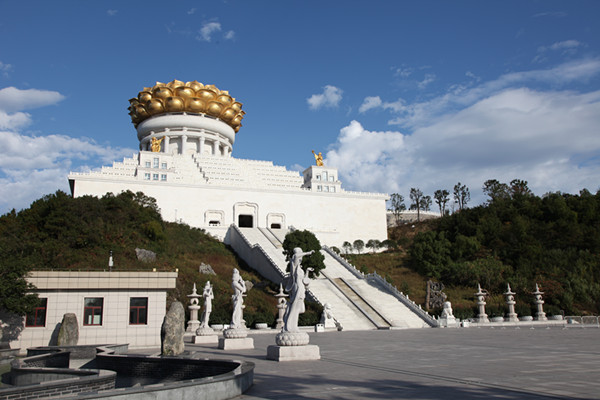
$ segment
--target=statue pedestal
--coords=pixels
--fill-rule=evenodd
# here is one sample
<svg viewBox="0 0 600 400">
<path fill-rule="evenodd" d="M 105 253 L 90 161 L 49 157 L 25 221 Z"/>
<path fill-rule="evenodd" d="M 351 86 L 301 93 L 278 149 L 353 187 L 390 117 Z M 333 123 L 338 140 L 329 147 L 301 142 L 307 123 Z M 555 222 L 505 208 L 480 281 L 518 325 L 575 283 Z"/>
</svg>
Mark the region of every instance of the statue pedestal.
<svg viewBox="0 0 600 400">
<path fill-rule="evenodd" d="M 254 349 L 253 338 L 244 338 L 218 338 L 218 348 L 224 350 L 231 350 L 250 349 Z"/>
<path fill-rule="evenodd" d="M 218 343 L 219 340 L 218 335 L 214 334 L 216 335 L 210 335 L 194 336 L 192 342 L 192 343 L 197 344 L 214 344 Z"/>
<path fill-rule="evenodd" d="M 458 327 L 458 325 L 454 316 L 451 316 L 447 317 L 443 317 L 438 320 L 439 323 L 439 327 Z"/>
<path fill-rule="evenodd" d="M 318 360 L 320 359 L 320 348 L 316 345 L 290 346 L 269 345 L 267 349 L 267 359 L 281 362 L 286 361 Z"/>
</svg>

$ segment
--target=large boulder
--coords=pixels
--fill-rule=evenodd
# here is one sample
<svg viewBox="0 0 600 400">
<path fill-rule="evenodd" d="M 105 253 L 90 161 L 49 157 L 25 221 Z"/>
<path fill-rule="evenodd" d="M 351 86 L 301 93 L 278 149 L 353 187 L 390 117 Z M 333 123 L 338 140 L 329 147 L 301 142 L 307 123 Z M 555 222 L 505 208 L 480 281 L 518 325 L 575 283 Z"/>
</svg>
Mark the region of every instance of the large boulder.
<svg viewBox="0 0 600 400">
<path fill-rule="evenodd" d="M 185 313 L 182 303 L 178 302 L 173 302 L 164 319 L 161 330 L 161 351 L 162 355 L 171 356 L 175 356 L 184 353 Z"/>
<path fill-rule="evenodd" d="M 62 320 L 58 334 L 57 343 L 58 346 L 77 346 L 79 337 L 78 323 L 77 319 L 76 314 L 72 313 L 65 313 Z"/>
<path fill-rule="evenodd" d="M 201 263 L 201 264 L 199 267 L 199 273 L 204 274 L 212 275 L 216 275 L 216 274 L 211 266 L 208 264 Z"/>
<path fill-rule="evenodd" d="M 156 253 L 153 252 L 149 250 L 137 248 L 135 250 L 137 259 L 140 261 L 145 262 L 152 262 L 156 261 Z"/>
</svg>

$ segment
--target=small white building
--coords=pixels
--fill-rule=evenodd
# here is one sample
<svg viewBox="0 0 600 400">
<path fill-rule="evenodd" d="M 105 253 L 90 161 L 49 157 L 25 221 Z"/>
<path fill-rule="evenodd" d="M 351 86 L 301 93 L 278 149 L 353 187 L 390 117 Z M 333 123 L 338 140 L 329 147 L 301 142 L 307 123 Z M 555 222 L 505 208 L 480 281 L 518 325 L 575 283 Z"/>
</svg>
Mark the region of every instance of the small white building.
<svg viewBox="0 0 600 400">
<path fill-rule="evenodd" d="M 140 153 L 97 171 L 69 174 L 70 187 L 73 196 L 93 195 L 97 196 L 125 191 L 141 192 L 156 199 L 163 218 L 168 221 L 183 222 L 191 226 L 202 228 L 227 242 L 229 225 L 270 229 L 306 229 L 312 231 L 324 245 L 341 247 L 344 241 L 379 239 L 387 239 L 386 206 L 387 194 L 344 191 L 336 168 L 321 165 L 308 167 L 302 175 L 267 161 L 237 159 L 232 157 L 233 145 L 244 114 L 239 103 L 225 91 L 195 81 L 190 82 L 173 81 L 167 84 L 158 83 L 153 87 L 144 89 L 131 101 L 130 112 L 140 143 Z"/>
<path fill-rule="evenodd" d="M 79 345 L 128 343 L 131 348 L 159 347 L 161 326 L 166 312 L 166 291 L 175 288 L 178 272 L 125 272 L 87 271 L 32 271 L 27 280 L 38 288 L 36 292 L 42 302 L 33 312 L 25 317 L 25 326 L 17 341 L 11 343 L 11 348 L 20 348 L 23 352 L 29 347 L 55 345 L 59 326 L 65 313 L 75 313 L 79 326 Z"/>
</svg>

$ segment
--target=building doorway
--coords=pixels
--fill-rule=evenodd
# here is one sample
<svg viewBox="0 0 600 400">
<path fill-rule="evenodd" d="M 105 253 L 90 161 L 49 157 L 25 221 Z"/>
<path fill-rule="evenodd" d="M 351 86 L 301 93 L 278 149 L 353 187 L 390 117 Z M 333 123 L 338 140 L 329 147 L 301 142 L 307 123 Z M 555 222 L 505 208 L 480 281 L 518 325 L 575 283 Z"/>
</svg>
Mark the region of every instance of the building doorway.
<svg viewBox="0 0 600 400">
<path fill-rule="evenodd" d="M 254 226 L 253 223 L 253 215 L 245 214 L 240 214 L 238 217 L 238 226 L 241 228 L 251 228 Z"/>
</svg>

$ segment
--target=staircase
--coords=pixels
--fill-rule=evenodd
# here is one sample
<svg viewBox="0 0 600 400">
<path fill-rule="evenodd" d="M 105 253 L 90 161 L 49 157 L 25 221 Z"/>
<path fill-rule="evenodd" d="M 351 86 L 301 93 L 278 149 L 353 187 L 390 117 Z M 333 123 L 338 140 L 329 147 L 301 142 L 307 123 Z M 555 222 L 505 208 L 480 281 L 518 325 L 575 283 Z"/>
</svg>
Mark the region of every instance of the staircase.
<svg viewBox="0 0 600 400">
<path fill-rule="evenodd" d="M 322 270 L 319 277 L 311 281 L 308 290 L 308 295 L 323 305 L 330 304 L 333 313 L 345 330 L 360 330 L 406 328 L 417 328 L 437 326 L 437 321 L 413 302 L 376 274 L 364 275 L 325 246 L 321 252 L 324 256 L 326 268 Z M 273 282 L 281 282 L 286 274 L 287 263 L 282 251 L 282 243 L 285 236 L 285 230 L 273 230 L 265 228 L 242 228 L 232 225 L 230 229 L 230 244 L 239 256 L 262 275 Z"/>
</svg>

